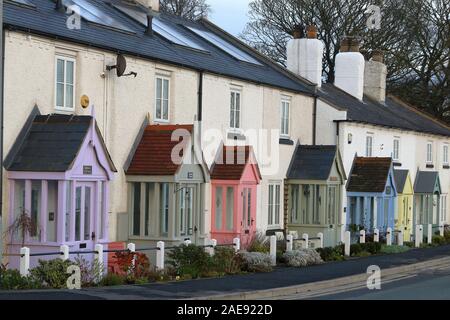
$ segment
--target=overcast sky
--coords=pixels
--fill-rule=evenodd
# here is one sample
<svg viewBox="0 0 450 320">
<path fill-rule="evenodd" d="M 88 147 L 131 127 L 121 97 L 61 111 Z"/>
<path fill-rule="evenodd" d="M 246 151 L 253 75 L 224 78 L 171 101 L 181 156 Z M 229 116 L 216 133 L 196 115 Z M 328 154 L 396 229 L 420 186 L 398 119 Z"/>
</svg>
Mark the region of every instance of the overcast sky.
<svg viewBox="0 0 450 320">
<path fill-rule="evenodd" d="M 224 29 L 232 34 L 236 36 L 240 34 L 243 30 L 248 20 L 248 5 L 251 0 L 207 0 L 207 3 L 211 4 L 212 12 L 209 17 L 209 19 L 220 27 Z"/>
</svg>

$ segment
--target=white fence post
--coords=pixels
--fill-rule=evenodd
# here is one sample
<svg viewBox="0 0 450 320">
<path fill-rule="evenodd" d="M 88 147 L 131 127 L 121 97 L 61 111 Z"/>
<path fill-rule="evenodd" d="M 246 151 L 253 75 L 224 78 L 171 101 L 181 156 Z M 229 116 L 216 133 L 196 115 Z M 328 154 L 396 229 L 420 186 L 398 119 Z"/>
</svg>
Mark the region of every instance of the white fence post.
<svg viewBox="0 0 450 320">
<path fill-rule="evenodd" d="M 208 250 L 206 250 L 210 256 L 214 256 L 215 252 L 215 248 L 217 245 L 217 240 L 213 239 L 210 239 L 209 242 L 208 247 L 206 249 Z"/>
<path fill-rule="evenodd" d="M 191 240 L 188 239 L 184 241 L 184 245 L 188 246 L 192 244 Z"/>
<path fill-rule="evenodd" d="M 346 256 L 350 256 L 351 253 L 350 250 L 351 235 L 350 231 L 346 231 L 344 235 L 345 255 Z"/>
<path fill-rule="evenodd" d="M 274 235 L 270 237 L 270 254 L 272 261 L 272 265 L 275 266 L 276 266 L 276 262 L 277 244 L 277 237 Z"/>
<path fill-rule="evenodd" d="M 421 227 L 420 225 L 416 225 L 415 232 L 415 247 L 418 248 L 420 247 L 421 243 L 421 238 L 420 240 L 421 234 Z"/>
<path fill-rule="evenodd" d="M 60 248 L 60 254 L 61 252 L 60 259 L 64 261 L 70 260 L 69 259 L 69 246 L 67 245 L 61 245 Z"/>
<path fill-rule="evenodd" d="M 324 248 L 324 237 L 323 233 L 318 233 L 317 236 L 318 239 L 319 237 L 319 244 L 318 248 Z"/>
<path fill-rule="evenodd" d="M 424 240 L 424 226 L 422 225 L 420 225 L 420 244 L 423 244 Z"/>
<path fill-rule="evenodd" d="M 135 259 L 134 254 L 136 250 L 136 247 L 134 243 L 130 243 L 127 245 L 127 249 L 133 254 L 132 265 L 133 269 L 135 265 Z"/>
<path fill-rule="evenodd" d="M 287 235 L 286 240 L 286 252 L 290 252 L 293 251 L 293 235 Z"/>
<path fill-rule="evenodd" d="M 392 244 L 392 228 L 387 228 L 387 232 L 386 239 L 387 246 L 391 246 Z"/>
<path fill-rule="evenodd" d="M 158 249 L 156 255 L 156 266 L 157 270 L 164 270 L 164 268 L 165 260 L 164 262 L 165 256 L 165 243 L 161 241 L 157 243 L 157 247 Z"/>
<path fill-rule="evenodd" d="M 29 275 L 30 261 L 30 249 L 27 247 L 22 247 L 20 250 L 20 275 L 24 277 L 28 276 Z"/>
<path fill-rule="evenodd" d="M 104 252 L 103 245 L 101 244 L 96 244 L 95 247 L 95 252 L 94 259 L 96 259 L 100 265 L 103 265 L 103 250 Z"/>
<path fill-rule="evenodd" d="M 375 243 L 379 242 L 379 233 L 380 235 L 379 229 L 375 228 L 374 231 L 374 242 L 377 242 Z"/>
<path fill-rule="evenodd" d="M 302 237 L 303 241 L 303 247 L 304 249 L 308 249 L 309 247 L 309 235 L 305 233 L 305 235 L 304 233 Z"/>
<path fill-rule="evenodd" d="M 432 224 L 428 224 L 428 228 L 427 232 L 428 230 L 427 234 L 428 234 L 427 238 L 427 242 L 428 244 L 432 244 L 433 232 L 432 234 L 433 227 L 432 229 Z"/>
<path fill-rule="evenodd" d="M 365 244 L 366 234 L 365 230 L 361 230 L 360 233 L 360 242 L 361 244 Z"/>
<path fill-rule="evenodd" d="M 443 237 L 444 235 L 444 228 L 445 228 L 444 226 L 444 222 L 440 222 L 439 227 L 440 236 Z"/>
<path fill-rule="evenodd" d="M 236 253 L 238 253 L 240 250 L 240 238 L 234 238 L 233 241 L 235 252 Z"/>
<path fill-rule="evenodd" d="M 398 238 L 397 244 L 400 246 L 403 246 L 404 244 L 404 239 L 403 232 L 404 231 L 400 230 L 399 229 Z"/>
</svg>

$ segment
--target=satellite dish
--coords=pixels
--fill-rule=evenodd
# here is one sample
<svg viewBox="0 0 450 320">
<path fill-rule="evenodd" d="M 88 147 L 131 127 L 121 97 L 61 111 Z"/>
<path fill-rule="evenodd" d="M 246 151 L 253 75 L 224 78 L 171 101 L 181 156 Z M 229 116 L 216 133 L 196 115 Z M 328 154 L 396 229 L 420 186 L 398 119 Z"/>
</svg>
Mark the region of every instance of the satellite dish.
<svg viewBox="0 0 450 320">
<path fill-rule="evenodd" d="M 116 69 L 117 76 L 120 77 L 124 75 L 127 65 L 127 63 L 125 58 L 123 55 L 119 54 L 116 59 L 116 65 L 112 66 L 107 66 L 107 70 L 110 71 L 114 69 Z"/>
</svg>

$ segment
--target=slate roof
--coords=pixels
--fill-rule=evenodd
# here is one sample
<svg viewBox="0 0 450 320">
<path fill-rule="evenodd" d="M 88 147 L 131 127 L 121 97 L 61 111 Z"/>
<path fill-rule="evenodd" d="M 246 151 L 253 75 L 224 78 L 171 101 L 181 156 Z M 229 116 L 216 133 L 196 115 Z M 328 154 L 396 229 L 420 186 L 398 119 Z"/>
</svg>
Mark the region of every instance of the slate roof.
<svg viewBox="0 0 450 320">
<path fill-rule="evenodd" d="M 70 30 L 66 25 L 67 15 L 55 10 L 55 2 L 50 0 L 29 0 L 37 8 L 27 8 L 4 1 L 3 20 L 6 28 L 15 29 L 90 46 L 158 61 L 244 80 L 308 94 L 313 94 L 309 86 L 309 81 L 301 80 L 270 60 L 245 45 L 208 21 L 204 20 L 193 22 L 171 15 L 162 13 L 159 18 L 181 33 L 207 49 L 209 53 L 202 52 L 177 45 L 156 34 L 153 37 L 145 34 L 145 27 L 113 7 L 110 3 L 119 3 L 119 0 L 90 0 L 88 1 L 135 33 L 125 32 L 82 21 L 80 30 Z M 212 32 L 227 40 L 259 61 L 261 65 L 252 64 L 238 60 L 187 29 L 186 26 L 194 27 Z"/>
<path fill-rule="evenodd" d="M 172 135 L 174 131 L 178 129 L 186 131 L 180 131 L 181 134 L 188 133 L 190 139 L 193 131 L 193 125 L 150 125 L 146 127 L 141 140 L 137 147 L 129 167 L 126 171 L 127 175 L 167 176 L 172 176 L 176 174 L 181 164 L 174 163 L 172 160 L 172 150 L 180 143 L 181 139 L 177 141 L 172 141 Z M 182 157 L 183 152 L 179 153 Z"/>
<path fill-rule="evenodd" d="M 439 176 L 439 172 L 433 172 L 419 171 L 417 174 L 415 181 L 414 188 L 414 192 L 417 193 L 430 194 L 434 193 L 435 189 L 436 182 Z"/>
<path fill-rule="evenodd" d="M 363 192 L 384 193 L 392 162 L 392 158 L 377 158 L 359 157 L 355 157 L 347 186 L 347 192 Z"/>
<path fill-rule="evenodd" d="M 219 152 L 217 157 L 211 168 L 211 179 L 216 180 L 240 180 L 244 172 L 246 165 L 249 163 L 255 164 L 256 166 L 259 177 L 261 180 L 261 174 L 260 174 L 258 165 L 254 157 L 253 150 L 251 146 L 240 147 L 230 146 L 223 146 Z"/>
<path fill-rule="evenodd" d="M 327 180 L 330 175 L 334 160 L 336 157 L 337 150 L 336 146 L 314 146 L 298 145 L 291 161 L 287 176 L 288 179 L 309 180 Z"/>
<path fill-rule="evenodd" d="M 409 172 L 409 170 L 394 170 L 394 178 L 397 189 L 399 193 L 402 193 L 405 187 L 405 186 Z"/>
<path fill-rule="evenodd" d="M 336 87 L 332 84 L 323 84 L 322 88 L 317 91 L 318 95 L 323 99 L 338 107 L 347 110 L 347 121 L 364 123 L 420 132 L 446 136 L 450 136 L 450 128 L 441 123 L 436 120 L 432 120 L 429 116 L 412 107 L 401 102 L 396 98 L 387 96 L 385 104 L 378 103 L 366 97 L 361 101 Z"/>
<path fill-rule="evenodd" d="M 5 168 L 9 171 L 44 172 L 65 172 L 70 169 L 79 152 L 85 138 L 92 123 L 92 116 L 58 115 L 54 114 L 52 115 L 39 115 L 35 116 L 30 126 L 24 130 L 25 134 L 19 137 L 12 148 L 14 154 L 8 155 L 9 161 L 5 164 Z M 106 153 L 111 169 L 116 172 L 116 170 L 103 141 L 102 140 L 103 147 Z M 100 134 L 97 128 L 100 139 L 102 139 Z"/>
</svg>

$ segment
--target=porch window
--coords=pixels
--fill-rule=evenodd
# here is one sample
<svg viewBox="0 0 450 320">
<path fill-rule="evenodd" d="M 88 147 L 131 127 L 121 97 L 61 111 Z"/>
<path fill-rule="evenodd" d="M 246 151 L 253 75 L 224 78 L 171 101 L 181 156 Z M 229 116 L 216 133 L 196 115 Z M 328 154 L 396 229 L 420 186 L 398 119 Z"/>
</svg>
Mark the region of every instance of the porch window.
<svg viewBox="0 0 450 320">
<path fill-rule="evenodd" d="M 440 222 L 446 221 L 447 215 L 447 195 L 442 195 L 441 198 L 441 217 Z"/>
<path fill-rule="evenodd" d="M 289 98 L 283 98 L 281 104 L 281 136 L 284 137 L 289 137 L 290 126 L 289 122 L 290 118 L 290 102 Z"/>
<path fill-rule="evenodd" d="M 299 189 L 300 189 L 299 185 L 292 185 L 291 188 L 291 223 L 299 223 Z"/>
<path fill-rule="evenodd" d="M 321 224 L 320 209 L 322 202 L 322 198 L 321 189 L 320 185 L 302 185 L 302 197 L 301 201 L 302 209 L 302 218 L 303 224 Z"/>
<path fill-rule="evenodd" d="M 243 195 L 243 218 L 244 226 L 249 228 L 252 224 L 251 217 L 251 189 L 249 188 L 244 188 Z"/>
<path fill-rule="evenodd" d="M 72 182 L 68 181 L 66 184 L 66 195 L 65 216 L 65 241 L 70 241 L 70 219 L 73 205 L 72 204 L 72 198 L 73 200 L 72 191 L 73 186 Z"/>
<path fill-rule="evenodd" d="M 336 224 L 337 222 L 337 204 L 338 192 L 337 194 L 338 187 L 336 186 L 330 186 L 328 187 L 327 208 L 327 224 L 332 225 Z"/>
<path fill-rule="evenodd" d="M 47 219 L 47 234 L 46 234 L 48 242 L 57 242 L 57 223 L 58 217 L 57 213 L 58 207 L 58 181 L 48 181 L 48 197 L 47 210 L 48 214 Z M 67 230 L 66 233 L 67 235 Z"/>
<path fill-rule="evenodd" d="M 223 200 L 223 188 L 221 187 L 216 187 L 216 199 L 215 204 L 216 208 L 215 213 L 215 226 L 217 230 L 222 230 L 223 210 L 224 205 Z"/>
<path fill-rule="evenodd" d="M 55 86 L 56 108 L 65 111 L 73 111 L 75 104 L 75 94 L 74 90 L 75 76 L 75 60 L 70 58 L 58 56 L 56 59 L 56 81 Z"/>
<path fill-rule="evenodd" d="M 240 129 L 241 127 L 241 94 L 239 91 L 233 90 L 230 97 L 231 98 L 230 103 L 230 128 L 233 129 Z"/>
<path fill-rule="evenodd" d="M 40 225 L 41 207 L 41 198 L 42 186 L 41 181 L 32 181 L 31 200 L 31 210 L 30 214 L 31 218 L 32 228 L 30 233 L 30 237 L 36 240 L 40 237 L 40 228 L 39 223 Z"/>
<path fill-rule="evenodd" d="M 226 220 L 227 230 L 231 232 L 234 228 L 234 189 L 233 187 L 229 187 L 227 188 L 227 192 L 226 201 L 227 199 L 226 208 Z"/>
<path fill-rule="evenodd" d="M 161 230 L 161 235 L 166 236 L 168 235 L 169 229 L 169 184 L 167 183 L 164 183 L 160 184 L 160 217 L 161 225 L 160 232 Z"/>
<path fill-rule="evenodd" d="M 269 187 L 268 211 L 268 222 L 269 226 L 278 226 L 280 223 L 280 213 L 281 185 L 279 184 L 270 184 Z"/>
<path fill-rule="evenodd" d="M 156 121 L 167 122 L 169 121 L 169 90 L 170 82 L 169 78 L 165 77 L 158 76 L 156 79 L 156 86 L 155 119 Z"/>
<path fill-rule="evenodd" d="M 134 187 L 133 194 L 133 233 L 131 233 L 135 236 L 140 236 L 141 216 L 141 183 L 134 183 L 133 186 Z"/>
</svg>

